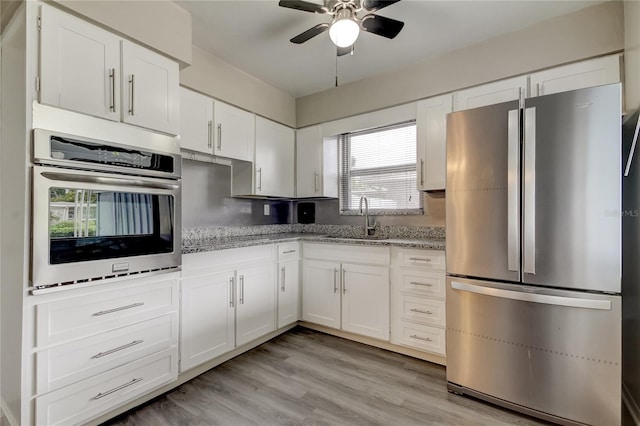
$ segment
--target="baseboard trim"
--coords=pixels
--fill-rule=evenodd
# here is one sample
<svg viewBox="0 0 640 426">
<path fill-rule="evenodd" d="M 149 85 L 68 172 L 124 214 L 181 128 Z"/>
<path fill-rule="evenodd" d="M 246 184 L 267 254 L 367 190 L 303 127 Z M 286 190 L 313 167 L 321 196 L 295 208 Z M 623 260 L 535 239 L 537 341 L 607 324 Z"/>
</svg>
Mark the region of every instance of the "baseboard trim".
<svg viewBox="0 0 640 426">
<path fill-rule="evenodd" d="M 640 408 L 635 401 L 632 396 L 630 392 L 623 382 L 622 391 L 622 399 L 623 403 L 630 414 L 636 426 L 640 425 Z"/>
<path fill-rule="evenodd" d="M 306 328 L 354 341 L 376 347 L 416 358 L 441 365 L 446 366 L 446 357 L 421 351 L 379 340 L 355 334 L 332 328 L 303 321 L 299 321 L 299 325 Z"/>
<path fill-rule="evenodd" d="M 217 366 L 258 346 L 296 327 L 298 323 L 293 323 L 259 338 L 236 349 L 178 375 L 177 380 L 173 382 L 121 406 L 95 419 L 89 421 L 84 425 L 93 426 L 98 425 L 137 407 L 172 390 Z"/>
<path fill-rule="evenodd" d="M 9 425 L 14 426 L 20 426 L 19 423 L 7 407 L 7 405 L 4 399 L 0 399 L 0 416 L 4 416 L 6 419 Z"/>
</svg>

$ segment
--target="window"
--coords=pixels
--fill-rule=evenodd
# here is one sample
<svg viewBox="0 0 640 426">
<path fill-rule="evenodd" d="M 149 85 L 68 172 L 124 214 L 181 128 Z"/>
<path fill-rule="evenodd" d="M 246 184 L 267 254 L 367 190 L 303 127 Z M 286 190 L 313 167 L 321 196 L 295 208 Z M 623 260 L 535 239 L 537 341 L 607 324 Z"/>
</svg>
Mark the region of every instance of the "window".
<svg viewBox="0 0 640 426">
<path fill-rule="evenodd" d="M 340 159 L 340 209 L 343 214 L 359 212 L 359 204 L 361 196 L 366 196 L 369 202 L 369 208 L 381 214 L 381 210 L 388 214 L 413 212 L 417 214 L 422 214 L 422 198 L 416 187 L 416 127 L 415 120 L 365 131 L 355 132 L 339 135 Z"/>
</svg>

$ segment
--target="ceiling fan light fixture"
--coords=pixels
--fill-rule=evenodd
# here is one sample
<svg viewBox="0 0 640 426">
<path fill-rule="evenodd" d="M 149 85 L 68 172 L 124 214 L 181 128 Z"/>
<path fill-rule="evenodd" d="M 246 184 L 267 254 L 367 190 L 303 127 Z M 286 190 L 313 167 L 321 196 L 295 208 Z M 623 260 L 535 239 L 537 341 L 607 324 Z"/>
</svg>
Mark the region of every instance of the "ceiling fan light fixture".
<svg viewBox="0 0 640 426">
<path fill-rule="evenodd" d="M 330 38 L 335 45 L 342 48 L 348 47 L 354 44 L 359 35 L 360 29 L 358 24 L 352 17 L 351 11 L 348 9 L 344 9 L 339 11 L 334 22 L 331 25 L 329 29 L 329 34 Z"/>
</svg>

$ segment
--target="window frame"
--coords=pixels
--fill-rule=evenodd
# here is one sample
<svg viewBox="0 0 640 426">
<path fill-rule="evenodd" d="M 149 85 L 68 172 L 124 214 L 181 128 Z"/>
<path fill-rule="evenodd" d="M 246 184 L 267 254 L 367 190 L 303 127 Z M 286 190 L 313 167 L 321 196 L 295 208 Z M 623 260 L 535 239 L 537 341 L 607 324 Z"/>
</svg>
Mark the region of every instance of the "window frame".
<svg viewBox="0 0 640 426">
<path fill-rule="evenodd" d="M 358 136 L 406 127 L 412 126 L 416 126 L 416 120 L 412 119 L 388 125 L 381 126 L 365 130 L 359 131 L 348 132 L 337 135 L 338 149 L 338 187 L 339 209 L 340 215 L 351 216 L 360 215 L 359 206 L 349 206 L 351 198 L 351 178 L 355 176 L 372 176 L 390 174 L 396 173 L 413 172 L 417 173 L 416 163 L 411 163 L 404 165 L 400 165 L 362 168 L 354 172 L 351 167 L 350 161 L 351 157 L 351 145 L 350 140 L 354 135 Z M 424 215 L 424 196 L 417 188 L 416 183 L 416 191 L 418 194 L 418 208 L 401 208 L 397 209 L 373 208 L 369 209 L 370 214 L 377 215 Z M 416 133 L 416 145 L 415 149 L 417 150 L 417 130 Z"/>
</svg>

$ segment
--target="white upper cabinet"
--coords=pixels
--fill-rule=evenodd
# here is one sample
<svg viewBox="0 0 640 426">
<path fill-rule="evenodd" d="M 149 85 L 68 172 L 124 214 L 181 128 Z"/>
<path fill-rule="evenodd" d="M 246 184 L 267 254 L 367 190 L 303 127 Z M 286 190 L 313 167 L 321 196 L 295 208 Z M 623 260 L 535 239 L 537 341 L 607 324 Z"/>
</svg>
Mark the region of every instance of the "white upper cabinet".
<svg viewBox="0 0 640 426">
<path fill-rule="evenodd" d="M 120 38 L 102 29 L 47 5 L 43 5 L 41 19 L 41 83 L 40 102 L 45 104 L 116 121 L 120 121 Z"/>
<path fill-rule="evenodd" d="M 122 57 L 123 95 L 124 101 L 123 121 L 132 124 L 172 134 L 179 134 L 179 68 L 177 63 L 146 49 L 127 41 L 122 40 Z"/>
<path fill-rule="evenodd" d="M 421 191 L 444 190 L 446 177 L 446 115 L 452 111 L 452 95 L 448 94 L 424 100 L 417 102 L 417 114 L 416 118 L 417 132 L 417 189 Z"/>
<path fill-rule="evenodd" d="M 256 117 L 255 124 L 255 195 L 283 197 L 294 197 L 294 157 L 295 133 L 293 129 L 260 117 Z"/>
<path fill-rule="evenodd" d="M 213 152 L 213 102 L 211 98 L 190 90 L 184 88 L 180 88 L 180 144 L 181 148 L 210 154 Z"/>
<path fill-rule="evenodd" d="M 215 122 L 214 135 L 215 145 L 214 154 L 220 156 L 247 161 L 253 161 L 254 151 L 255 125 L 255 115 L 219 101 L 214 101 L 214 112 Z"/>
<path fill-rule="evenodd" d="M 316 197 L 323 196 L 323 145 L 322 130 L 321 126 L 317 125 L 296 130 L 296 161 L 297 165 L 296 180 L 296 197 Z"/>
<path fill-rule="evenodd" d="M 453 95 L 453 111 L 458 111 L 515 100 L 519 99 L 520 95 L 527 96 L 527 76 L 518 76 L 520 77 L 511 78 L 487 84 L 456 92 Z"/>
<path fill-rule="evenodd" d="M 41 103 L 107 119 L 123 122 L 174 135 L 179 132 L 179 68 L 177 63 L 165 57 L 121 38 L 87 22 L 45 4 L 41 6 L 40 95 Z"/>
<path fill-rule="evenodd" d="M 620 69 L 620 59 L 619 54 L 603 57 L 554 68 L 536 73 L 531 74 L 531 96 L 538 96 L 602 85 L 621 82 Z"/>
</svg>

